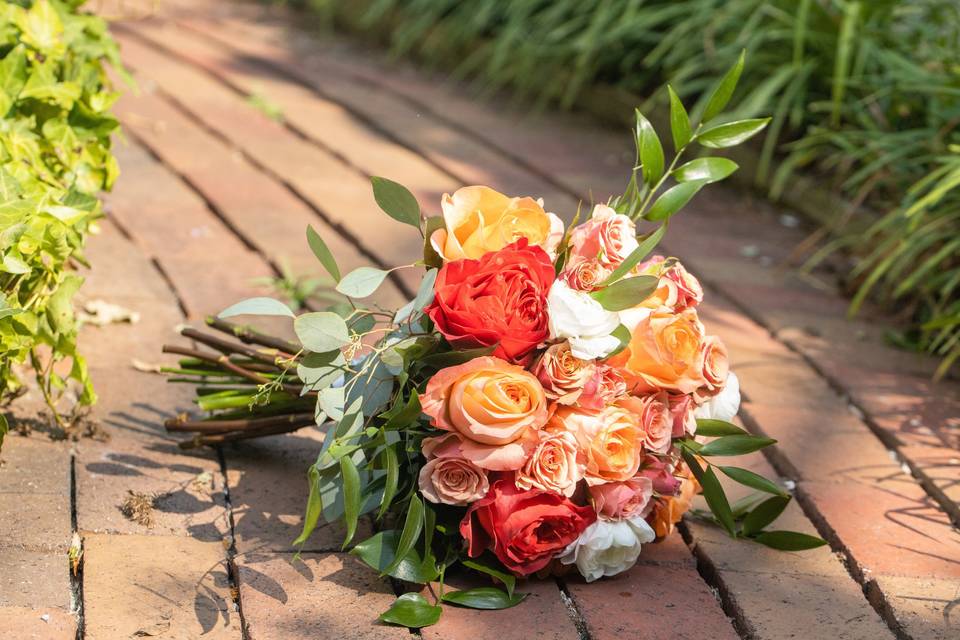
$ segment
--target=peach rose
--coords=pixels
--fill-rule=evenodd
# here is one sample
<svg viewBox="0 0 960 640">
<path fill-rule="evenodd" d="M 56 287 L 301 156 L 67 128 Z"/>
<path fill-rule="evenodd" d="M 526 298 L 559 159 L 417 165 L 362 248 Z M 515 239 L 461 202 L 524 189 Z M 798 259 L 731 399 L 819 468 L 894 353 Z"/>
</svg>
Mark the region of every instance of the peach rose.
<svg viewBox="0 0 960 640">
<path fill-rule="evenodd" d="M 516 475 L 516 486 L 521 489 L 536 488 L 570 497 L 574 493 L 577 483 L 583 476 L 584 464 L 582 455 L 579 451 L 576 438 L 572 433 L 541 431 L 539 444 L 527 460 L 523 468 Z"/>
<path fill-rule="evenodd" d="M 627 393 L 626 381 L 616 368 L 606 365 L 597 365 L 595 373 L 585 386 L 584 391 L 579 400 L 579 406 L 589 409 L 599 410 L 608 404 L 612 404 L 619 397 Z"/>
<path fill-rule="evenodd" d="M 634 392 L 647 392 L 665 390 L 686 394 L 694 392 L 704 384 L 702 356 L 704 329 L 699 320 L 695 309 L 689 308 L 676 314 L 665 307 L 649 313 L 633 328 L 629 345 L 621 352 L 608 360 L 608 364 L 621 368 L 629 388 Z"/>
<path fill-rule="evenodd" d="M 529 197 L 509 197 L 485 186 L 469 186 L 458 189 L 452 196 L 445 193 L 441 203 L 445 228 L 439 229 L 433 233 L 430 239 L 432 246 L 446 262 L 466 258 L 478 259 L 486 253 L 499 250 L 522 237 L 527 238 L 530 244 L 542 247 L 553 259 L 557 247 L 563 235 L 563 223 L 555 214 L 546 212 L 543 208 L 542 200 L 535 200 Z"/>
<path fill-rule="evenodd" d="M 661 275 L 661 279 L 674 283 L 677 291 L 677 298 L 674 309 L 678 311 L 698 305 L 703 299 L 703 290 L 699 281 L 686 270 L 680 262 L 674 259 L 664 270 Z"/>
<path fill-rule="evenodd" d="M 579 446 L 585 457 L 586 466 L 584 476 L 589 486 L 614 481 L 624 481 L 636 475 L 642 454 L 642 432 L 636 414 L 619 406 L 611 405 L 598 412 L 562 408 L 558 409 L 553 425 L 559 424 L 575 435 Z"/>
<path fill-rule="evenodd" d="M 646 308 L 656 308 L 664 306 L 678 312 L 698 304 L 703 301 L 703 289 L 698 280 L 688 272 L 676 258 L 667 258 L 657 255 L 642 263 L 638 268 L 638 273 L 657 276 L 660 280 L 657 290 L 640 305 Z"/>
<path fill-rule="evenodd" d="M 485 496 L 489 488 L 489 484 L 486 472 L 462 456 L 461 441 L 457 435 L 452 433 L 444 436 L 423 439 L 423 454 L 428 460 L 419 473 L 419 485 L 422 495 L 431 502 L 460 506 L 465 506 Z"/>
<path fill-rule="evenodd" d="M 649 451 L 657 453 L 665 453 L 669 450 L 672 441 L 673 419 L 669 409 L 669 400 L 665 391 L 641 397 L 627 396 L 619 400 L 617 404 L 627 410 L 637 415 L 642 432 L 642 441 L 645 448 Z"/>
<path fill-rule="evenodd" d="M 693 435 L 696 431 L 697 426 L 694 412 L 697 406 L 692 395 L 669 394 L 669 406 L 672 419 L 673 429 L 672 433 L 673 437 L 682 437 L 686 435 Z"/>
<path fill-rule="evenodd" d="M 566 405 L 575 404 L 582 393 L 585 386 L 595 375 L 595 367 L 591 362 L 579 359 L 572 355 L 568 342 L 561 342 L 548 348 L 534 366 L 532 372 L 538 379 L 543 386 L 546 397 Z"/>
<path fill-rule="evenodd" d="M 705 383 L 698 392 L 699 396 L 707 397 L 715 395 L 722 390 L 727 380 L 730 370 L 727 350 L 723 342 L 716 336 L 707 336 L 703 342 L 702 375 Z"/>
<path fill-rule="evenodd" d="M 592 291 L 602 282 L 608 278 L 613 271 L 604 267 L 596 260 L 586 260 L 580 259 L 570 264 L 568 264 L 560 276 L 572 289 L 588 292 Z"/>
<path fill-rule="evenodd" d="M 601 266 L 611 270 L 616 268 L 638 247 L 635 224 L 629 217 L 618 213 L 607 205 L 599 204 L 594 207 L 591 219 L 573 229 L 570 236 L 571 262 L 583 260 L 596 260 Z"/>
<path fill-rule="evenodd" d="M 490 355 L 476 358 L 464 364 L 442 369 L 432 377 L 420 399 L 423 412 L 431 417 L 431 424 L 436 428 L 457 433 L 462 438 L 461 449 L 464 457 L 482 468 L 490 470 L 515 470 L 521 468 L 536 440 L 536 431 L 542 427 L 549 417 L 547 401 L 542 387 L 537 378 L 522 368 Z"/>
<path fill-rule="evenodd" d="M 675 524 L 681 520 L 684 513 L 690 509 L 693 498 L 699 490 L 699 486 L 694 477 L 688 476 L 682 481 L 678 495 L 662 499 L 653 510 L 653 518 L 651 523 L 658 537 L 663 538 L 672 533 Z"/>
<path fill-rule="evenodd" d="M 606 483 L 589 487 L 590 495 L 596 510 L 601 517 L 613 520 L 627 519 L 635 517 L 645 517 L 652 508 L 651 500 L 653 492 L 653 484 L 650 478 L 643 476 L 636 476 L 626 481 Z"/>
</svg>

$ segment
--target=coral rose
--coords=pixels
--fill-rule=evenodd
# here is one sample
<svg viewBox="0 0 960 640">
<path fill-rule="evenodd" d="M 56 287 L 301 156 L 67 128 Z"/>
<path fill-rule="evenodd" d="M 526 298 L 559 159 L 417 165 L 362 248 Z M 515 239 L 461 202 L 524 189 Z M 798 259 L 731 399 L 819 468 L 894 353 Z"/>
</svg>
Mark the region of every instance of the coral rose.
<svg viewBox="0 0 960 640">
<path fill-rule="evenodd" d="M 594 207 L 591 219 L 573 229 L 570 236 L 571 262 L 577 262 L 581 260 L 597 261 L 600 266 L 612 270 L 621 264 L 638 246 L 635 224 L 629 217 L 617 213 L 607 205 L 599 204 Z"/>
<path fill-rule="evenodd" d="M 568 264 L 560 276 L 567 284 L 571 288 L 579 291 L 590 292 L 597 288 L 598 285 L 608 278 L 613 271 L 604 267 L 596 260 L 579 260 Z"/>
<path fill-rule="evenodd" d="M 625 349 L 608 360 L 609 365 L 620 367 L 632 391 L 636 393 L 664 390 L 685 394 L 694 392 L 704 384 L 702 357 L 704 330 L 695 310 L 691 308 L 678 313 L 662 308 L 650 313 L 633 328 L 629 345 Z"/>
<path fill-rule="evenodd" d="M 626 394 L 627 390 L 624 378 L 615 368 L 607 365 L 597 365 L 595 374 L 588 382 L 579 400 L 579 406 L 589 409 L 599 410 L 608 404 L 612 403 L 618 398 Z"/>
<path fill-rule="evenodd" d="M 584 469 L 583 457 L 578 448 L 575 436 L 568 432 L 551 432 L 544 430 L 540 432 L 540 442 L 527 460 L 523 468 L 517 473 L 516 482 L 518 488 L 525 489 L 536 488 L 570 497 L 574 493 L 578 481 L 582 478 Z"/>
<path fill-rule="evenodd" d="M 489 489 L 489 484 L 486 471 L 464 458 L 460 447 L 461 441 L 455 434 L 447 434 L 443 436 L 425 439 L 423 443 L 423 454 L 429 459 L 420 471 L 418 479 L 421 493 L 428 501 L 458 506 L 465 506 L 483 497 Z"/>
<path fill-rule="evenodd" d="M 584 452 L 586 465 L 584 475 L 588 485 L 628 480 L 637 473 L 641 459 L 643 434 L 637 414 L 619 406 L 611 405 L 598 412 L 562 408 L 558 409 L 549 428 L 554 429 L 558 424 L 576 436 L 580 449 Z"/>
<path fill-rule="evenodd" d="M 589 491 L 595 509 L 602 518 L 615 520 L 646 516 L 652 507 L 653 481 L 647 476 L 636 476 L 628 480 L 621 482 L 614 482 L 590 486 Z"/>
<path fill-rule="evenodd" d="M 515 363 L 527 364 L 533 350 L 549 337 L 549 329 L 546 297 L 555 278 L 554 268 L 549 257 L 540 247 L 529 246 L 524 238 L 493 253 L 486 253 L 478 260 L 466 259 L 447 263 L 439 271 L 435 284 L 435 299 L 425 310 L 440 332 L 456 348 L 497 346 L 493 354 Z"/>
<path fill-rule="evenodd" d="M 703 345 L 703 355 L 702 359 L 703 365 L 702 374 L 705 385 L 698 390 L 698 395 L 706 397 L 715 395 L 722 390 L 727 380 L 730 370 L 727 350 L 723 342 L 717 336 L 707 336 Z"/>
<path fill-rule="evenodd" d="M 489 548 L 507 569 L 518 575 L 528 575 L 544 568 L 561 552 L 577 539 L 584 530 L 597 519 L 596 513 L 591 506 L 579 506 L 563 496 L 535 489 L 520 490 L 511 479 L 496 480 L 485 497 L 471 504 L 460 525 L 460 533 L 468 544 L 468 555 L 475 558 Z"/>
<path fill-rule="evenodd" d="M 485 186 L 469 186 L 458 189 L 452 196 L 445 193 L 441 203 L 445 227 L 434 232 L 430 239 L 432 246 L 445 261 L 459 260 L 465 258 L 477 259 L 489 252 L 498 250 L 524 237 L 532 245 L 539 246 L 552 256 L 563 235 L 563 223 L 557 216 L 544 210 L 541 201 L 526 197 L 509 197 Z"/>
<path fill-rule="evenodd" d="M 574 356 L 568 343 L 564 342 L 552 345 L 543 354 L 532 369 L 532 373 L 536 376 L 543 386 L 547 397 L 561 404 L 571 405 L 575 403 L 583 392 L 584 388 L 596 375 L 596 368 L 592 362 L 582 360 Z"/>
<path fill-rule="evenodd" d="M 644 446 L 648 451 L 658 453 L 666 453 L 670 448 L 672 440 L 673 426 L 673 417 L 670 412 L 668 395 L 664 392 L 660 392 L 642 397 L 627 396 L 619 400 L 617 404 L 637 416 L 642 432 L 642 441 Z"/>
<path fill-rule="evenodd" d="M 670 496 L 677 495 L 682 480 L 673 475 L 673 466 L 667 462 L 655 456 L 647 456 L 642 463 L 641 469 L 639 475 L 649 478 L 651 480 L 654 492 L 661 496 Z"/>
<path fill-rule="evenodd" d="M 464 457 L 482 468 L 492 470 L 515 470 L 522 466 L 530 450 L 536 443 L 536 432 L 548 419 L 548 404 L 542 387 L 536 377 L 522 368 L 490 356 L 476 358 L 464 364 L 442 369 L 432 377 L 420 399 L 423 412 L 431 417 L 431 424 L 440 429 L 457 433 L 462 440 L 460 447 Z"/>
</svg>

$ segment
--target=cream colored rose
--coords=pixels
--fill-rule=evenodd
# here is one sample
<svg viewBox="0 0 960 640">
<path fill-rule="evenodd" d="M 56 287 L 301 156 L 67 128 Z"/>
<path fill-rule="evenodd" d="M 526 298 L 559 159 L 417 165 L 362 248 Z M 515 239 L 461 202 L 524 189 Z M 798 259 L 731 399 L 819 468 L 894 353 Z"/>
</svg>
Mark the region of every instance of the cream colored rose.
<svg viewBox="0 0 960 640">
<path fill-rule="evenodd" d="M 603 308 L 601 304 L 586 293 L 572 289 L 562 280 L 558 280 L 553 283 L 547 298 L 550 337 L 557 340 L 568 339 L 573 355 L 584 360 L 591 360 L 605 357 L 617 349 L 620 344 L 619 340 L 611 334 L 621 323 L 618 315 Z"/>
<path fill-rule="evenodd" d="M 570 497 L 575 491 L 577 482 L 582 478 L 584 469 L 583 457 L 578 448 L 577 441 L 573 433 L 558 431 L 541 431 L 540 442 L 516 477 L 516 486 L 521 489 L 537 488 L 553 493 L 557 493 Z"/>
<path fill-rule="evenodd" d="M 431 502 L 460 506 L 465 506 L 483 497 L 490 487 L 485 471 L 464 458 L 434 458 L 421 467 L 419 478 L 419 485 L 422 495 Z"/>
<path fill-rule="evenodd" d="M 540 246 L 553 258 L 557 247 L 563 235 L 563 223 L 557 216 L 544 210 L 542 201 L 527 197 L 509 197 L 485 186 L 468 186 L 459 189 L 452 195 L 444 194 L 441 205 L 443 214 L 444 228 L 435 231 L 430 238 L 431 244 L 444 260 L 449 261 L 467 258 L 477 259 L 486 253 L 499 250 L 521 238 L 526 238 L 530 245 Z"/>
<path fill-rule="evenodd" d="M 543 387 L 547 398 L 566 405 L 574 404 L 582 394 L 585 386 L 595 376 L 595 367 L 592 362 L 582 360 L 573 355 L 567 342 L 551 345 L 533 367 L 532 372 L 538 379 Z"/>
</svg>

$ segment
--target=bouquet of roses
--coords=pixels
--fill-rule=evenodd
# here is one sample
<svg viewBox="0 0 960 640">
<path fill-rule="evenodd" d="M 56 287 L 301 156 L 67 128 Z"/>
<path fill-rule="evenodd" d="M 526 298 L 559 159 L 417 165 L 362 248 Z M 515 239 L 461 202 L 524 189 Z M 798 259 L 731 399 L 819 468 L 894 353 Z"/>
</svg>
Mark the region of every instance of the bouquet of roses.
<svg viewBox="0 0 960 640">
<path fill-rule="evenodd" d="M 423 279 L 415 298 L 395 313 L 364 304 L 390 272 L 365 266 L 343 276 L 321 237 L 308 228 L 309 244 L 348 302 L 297 316 L 280 301 L 257 297 L 229 308 L 210 324 L 241 339 L 244 345 L 189 329 L 184 334 L 219 351 L 220 355 L 176 347 L 167 349 L 188 357 L 174 372 L 182 380 L 203 384 L 198 404 L 214 414 L 205 420 L 172 419 L 167 427 L 197 434 L 189 444 L 214 443 L 287 431 L 315 423 L 325 428 L 322 450 L 309 472 L 310 492 L 299 546 L 323 519 L 345 525 L 344 547 L 353 541 L 361 518 L 374 517 L 381 530 L 351 551 L 380 573 L 411 583 L 441 583 L 435 604 L 416 592 L 403 595 L 381 619 L 417 628 L 434 622 L 440 614 L 439 601 L 480 608 L 507 608 L 522 599 L 514 590 L 516 578 L 575 567 L 588 582 L 624 571 L 636 562 L 643 546 L 669 535 L 700 491 L 712 513 L 703 515 L 736 536 L 778 548 L 801 550 L 823 542 L 798 533 L 763 530 L 785 507 L 790 496 L 776 484 L 743 468 L 714 465 L 713 458 L 753 452 L 773 442 L 730 424 L 739 407 L 739 388 L 722 341 L 707 333 L 696 312 L 704 290 L 677 259 L 653 255 L 670 219 L 703 185 L 721 180 L 737 168 L 729 159 L 703 156 L 680 165 L 679 159 L 694 142 L 707 149 L 733 146 L 762 130 L 767 120 L 718 120 L 740 73 L 739 63 L 720 83 L 703 108 L 704 124 L 694 127 L 671 89 L 671 128 L 676 154 L 668 166 L 655 128 L 638 111 L 635 133 L 638 160 L 624 195 L 593 207 L 588 220 L 566 226 L 537 199 L 506 196 L 484 186 L 468 186 L 442 198 L 442 216 L 424 219 L 415 198 L 402 185 L 373 177 L 375 201 L 393 218 L 416 228 L 424 236 Z M 278 340 L 226 322 L 221 318 L 252 313 L 291 316 L 299 344 Z M 505 587 L 443 592 L 444 575 L 454 564 L 492 576 Z M 717 473 L 771 495 L 765 500 L 730 506 Z M 638 236 L 639 221 L 652 227 Z"/>
</svg>

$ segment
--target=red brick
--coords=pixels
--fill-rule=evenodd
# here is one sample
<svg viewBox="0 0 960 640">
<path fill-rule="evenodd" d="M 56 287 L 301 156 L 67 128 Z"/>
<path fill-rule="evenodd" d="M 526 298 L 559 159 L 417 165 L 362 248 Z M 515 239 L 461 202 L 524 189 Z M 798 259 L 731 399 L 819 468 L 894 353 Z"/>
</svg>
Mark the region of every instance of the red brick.
<svg viewBox="0 0 960 640">
<path fill-rule="evenodd" d="M 69 496 L 70 455 L 69 444 L 62 442 L 49 442 L 36 435 L 29 437 L 18 437 L 12 434 L 4 440 L 4 446 L 0 457 L 0 491 L 24 494 L 53 494 Z M 19 413 L 14 406 L 15 416 Z"/>
<path fill-rule="evenodd" d="M 324 554 L 304 553 L 298 561 L 292 554 L 250 553 L 239 556 L 236 561 L 240 586 L 240 594 L 246 631 L 250 640 L 291 640 L 323 638 L 348 638 L 362 640 L 388 638 L 405 639 L 411 637 L 408 629 L 384 625 L 376 617 L 388 608 L 396 598 L 387 584 L 375 572 L 352 556 L 336 553 Z"/>
<path fill-rule="evenodd" d="M 36 609 L 29 607 L 16 607 L 0 606 L 0 637 L 21 640 L 74 640 L 77 635 L 77 622 L 74 615 L 64 611 L 55 609 Z"/>
<path fill-rule="evenodd" d="M 180 536 L 95 535 L 85 536 L 83 581 L 85 636 L 88 640 L 111 640 L 118 638 L 154 636 L 182 640 L 201 637 L 211 640 L 239 640 L 241 636 L 239 616 L 231 599 L 225 558 L 227 549 L 220 542 L 203 542 Z"/>
<path fill-rule="evenodd" d="M 0 544 L 14 544 L 37 550 L 65 552 L 70 544 L 72 534 L 70 502 L 69 496 L 50 494 L 34 494 L 0 493 L 0 540 Z"/>
<path fill-rule="evenodd" d="M 960 598 L 960 582 L 954 579 L 946 580 L 925 577 L 917 578 L 913 577 L 877 576 L 877 586 L 893 610 L 899 624 L 907 636 L 927 640 L 954 640 L 960 633 L 960 626 L 952 614 L 952 609 Z"/>
<path fill-rule="evenodd" d="M 57 610 L 68 613 L 71 603 L 71 588 L 67 553 L 29 551 L 21 547 L 9 544 L 9 540 L 5 537 L 0 545 L 0 607 L 27 607 L 38 611 Z"/>
</svg>

